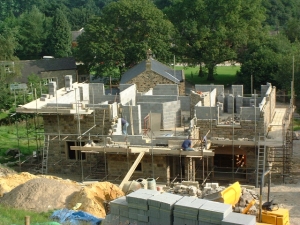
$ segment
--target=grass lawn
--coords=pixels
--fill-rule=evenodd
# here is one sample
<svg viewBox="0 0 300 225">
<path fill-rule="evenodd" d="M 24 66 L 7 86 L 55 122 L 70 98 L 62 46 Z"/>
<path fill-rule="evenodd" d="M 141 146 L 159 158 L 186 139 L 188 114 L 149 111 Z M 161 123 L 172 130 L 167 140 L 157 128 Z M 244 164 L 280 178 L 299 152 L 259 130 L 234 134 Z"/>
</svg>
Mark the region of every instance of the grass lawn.
<svg viewBox="0 0 300 225">
<path fill-rule="evenodd" d="M 49 220 L 49 218 L 52 213 L 38 213 L 30 211 L 21 210 L 7 207 L 0 205 L 0 225 L 24 225 L 24 221 L 25 216 L 30 216 L 30 221 L 32 225 L 39 223 L 48 222 L 52 220 Z"/>
<path fill-rule="evenodd" d="M 293 131 L 297 131 L 300 130 L 300 120 L 298 119 L 294 119 L 293 124 Z"/>
<path fill-rule="evenodd" d="M 38 137 L 36 132 L 39 130 L 34 129 L 33 120 L 34 119 L 30 119 L 26 125 L 25 121 L 10 125 L 4 126 L 6 125 L 0 126 L 0 156 L 4 156 L 0 158 L 0 163 L 6 162 L 7 160 L 11 160 L 11 157 L 10 159 L 5 156 L 5 152 L 9 149 L 20 149 L 21 153 L 24 155 L 28 155 L 32 154 L 33 151 L 42 146 L 43 142 L 43 140 L 37 140 L 36 138 Z M 44 137 L 40 135 L 40 139 Z M 42 132 L 42 130 L 38 131 Z"/>
<path fill-rule="evenodd" d="M 216 71 L 217 75 L 215 75 L 215 81 L 212 83 L 222 85 L 222 84 L 226 87 L 231 85 L 235 83 L 236 79 L 236 72 L 240 70 L 240 66 L 218 66 L 217 68 L 216 66 Z M 192 84 L 209 84 L 213 82 L 207 81 L 207 76 L 203 77 L 198 77 L 199 67 L 189 67 L 177 66 L 176 69 L 183 69 L 185 73 L 186 80 Z"/>
</svg>

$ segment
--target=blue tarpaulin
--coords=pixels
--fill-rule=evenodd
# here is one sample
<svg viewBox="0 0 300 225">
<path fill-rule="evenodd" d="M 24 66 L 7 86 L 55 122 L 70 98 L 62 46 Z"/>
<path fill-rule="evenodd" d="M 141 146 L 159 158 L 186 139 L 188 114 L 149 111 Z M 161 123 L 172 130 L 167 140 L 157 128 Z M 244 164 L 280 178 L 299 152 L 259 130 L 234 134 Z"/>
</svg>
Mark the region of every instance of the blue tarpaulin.
<svg viewBox="0 0 300 225">
<path fill-rule="evenodd" d="M 81 211 L 77 211 L 65 209 L 61 209 L 53 212 L 52 216 L 51 214 L 51 219 L 56 220 L 61 223 L 63 224 L 65 223 L 75 225 L 81 225 L 79 224 L 83 222 L 87 222 L 91 225 L 100 225 L 102 220 L 102 219 L 95 217 L 92 215 L 88 213 Z"/>
</svg>

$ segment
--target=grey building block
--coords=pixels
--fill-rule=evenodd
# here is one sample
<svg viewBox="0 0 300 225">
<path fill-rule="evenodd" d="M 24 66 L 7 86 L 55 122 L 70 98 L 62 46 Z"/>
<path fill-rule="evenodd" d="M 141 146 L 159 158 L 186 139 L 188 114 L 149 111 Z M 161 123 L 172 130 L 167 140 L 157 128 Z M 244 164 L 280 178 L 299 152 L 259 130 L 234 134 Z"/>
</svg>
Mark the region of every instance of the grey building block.
<svg viewBox="0 0 300 225">
<path fill-rule="evenodd" d="M 173 224 L 176 225 L 184 225 L 185 223 L 185 219 L 180 217 L 174 216 L 174 219 Z"/>
<path fill-rule="evenodd" d="M 195 111 L 197 119 L 217 119 L 218 117 L 218 108 L 217 106 L 213 107 L 201 106 L 197 107 L 196 105 L 195 110 Z"/>
<path fill-rule="evenodd" d="M 160 212 L 159 207 L 154 207 L 156 206 L 149 205 L 148 214 L 148 215 L 151 219 L 152 217 L 156 218 L 160 218 Z"/>
<path fill-rule="evenodd" d="M 202 205 L 199 209 L 199 213 L 198 220 L 201 221 L 214 223 L 218 224 L 219 223 L 231 212 L 232 212 L 232 206 L 228 204 L 218 203 L 220 202 L 207 201 L 206 203 Z"/>
<path fill-rule="evenodd" d="M 240 119 L 243 120 L 253 120 L 254 122 L 255 118 L 255 114 L 257 122 L 260 118 L 260 109 L 257 107 L 253 108 L 255 107 L 241 107 L 240 110 L 241 110 L 240 113 Z"/>
<path fill-rule="evenodd" d="M 231 212 L 223 219 L 221 224 L 224 225 L 255 225 L 256 223 L 256 216 L 252 215 L 250 215 L 238 213 Z"/>
<path fill-rule="evenodd" d="M 140 221 L 145 222 L 149 222 L 149 218 L 148 215 L 146 215 L 138 214 L 137 216 L 137 220 Z"/>
<path fill-rule="evenodd" d="M 162 209 L 169 210 L 173 209 L 175 203 L 181 199 L 183 197 L 181 196 L 169 193 L 161 193 L 163 194 L 153 196 L 149 199 L 148 200 L 148 204 L 154 206 L 158 207 Z"/>
<path fill-rule="evenodd" d="M 160 222 L 160 218 L 150 217 L 149 218 L 149 224 L 152 225 L 160 225 L 161 223 Z"/>
<path fill-rule="evenodd" d="M 55 94 L 56 94 L 57 85 L 56 82 L 50 82 L 49 81 L 48 86 L 49 95 L 56 96 Z"/>
<path fill-rule="evenodd" d="M 122 224 L 123 225 L 129 225 L 130 223 L 130 219 L 127 217 L 120 216 L 119 220 L 119 224 L 118 225 Z"/>
<path fill-rule="evenodd" d="M 153 95 L 177 95 L 178 97 L 179 93 L 178 85 L 174 84 L 157 84 L 153 89 Z"/>
<path fill-rule="evenodd" d="M 181 110 L 184 111 L 190 111 L 190 96 L 178 96 L 178 100 L 180 100 Z"/>
<path fill-rule="evenodd" d="M 243 85 L 233 85 L 231 86 L 232 92 L 233 95 L 234 93 L 234 96 L 241 95 L 239 96 L 243 96 Z"/>
</svg>

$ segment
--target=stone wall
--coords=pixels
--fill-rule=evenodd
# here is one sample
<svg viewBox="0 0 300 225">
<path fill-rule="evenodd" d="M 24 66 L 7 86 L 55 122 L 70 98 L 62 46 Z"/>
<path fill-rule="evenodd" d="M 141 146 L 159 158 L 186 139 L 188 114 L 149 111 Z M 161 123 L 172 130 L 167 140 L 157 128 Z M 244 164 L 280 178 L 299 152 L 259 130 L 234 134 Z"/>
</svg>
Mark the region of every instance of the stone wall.
<svg viewBox="0 0 300 225">
<path fill-rule="evenodd" d="M 104 109 L 95 109 L 96 111 L 95 122 L 96 126 L 87 133 L 82 139 L 78 139 L 79 133 L 84 133 L 94 126 L 94 118 L 93 114 L 89 115 L 85 115 L 81 117 L 80 121 L 79 123 L 75 115 L 43 115 L 45 135 L 51 134 L 51 138 L 49 143 L 48 166 L 48 172 L 71 172 L 81 173 L 80 156 L 81 154 L 77 153 L 76 159 L 69 159 L 68 153 L 68 149 L 67 142 L 78 142 L 77 146 L 80 142 L 85 143 L 89 140 L 88 134 L 93 135 L 100 135 L 99 140 L 102 134 L 104 135 L 108 134 L 108 130 L 111 129 L 112 121 L 110 115 L 110 108 Z M 92 163 L 97 161 L 98 154 L 90 154 L 92 155 L 85 154 L 86 158 L 82 162 L 83 170 L 88 171 L 91 164 Z M 58 134 L 62 135 L 60 138 L 64 140 L 59 141 Z M 80 132 L 79 132 L 78 127 L 80 127 Z M 65 166 L 67 165 L 74 165 L 72 166 Z M 57 163 L 61 161 L 63 163 Z"/>
<path fill-rule="evenodd" d="M 229 138 L 231 141 L 234 133 L 234 139 L 236 140 L 239 138 L 246 138 L 253 139 L 255 135 L 255 121 L 249 120 L 241 120 L 240 122 L 240 126 L 238 125 L 237 124 L 234 128 L 230 125 L 217 125 L 217 121 L 213 119 L 211 123 L 210 120 L 197 120 L 197 125 L 200 129 L 201 130 L 205 130 L 207 131 L 211 129 L 210 134 L 211 137 Z M 264 126 L 263 125 L 263 120 L 259 120 L 258 122 L 257 120 L 257 125 L 256 134 L 263 133 Z"/>
<path fill-rule="evenodd" d="M 146 178 L 153 177 L 153 173 L 155 178 L 159 177 L 159 181 L 167 182 L 170 178 L 170 170 L 168 161 L 168 157 L 164 156 L 158 156 L 154 155 L 152 164 L 152 156 L 148 154 L 145 154 L 141 161 L 141 171 L 136 170 L 133 174 L 130 180 L 135 180 L 139 178 Z M 117 175 L 121 175 L 121 180 L 123 179 L 137 158 L 138 154 L 133 155 L 131 154 L 127 156 L 119 154 L 107 154 L 108 173 L 115 176 Z M 113 179 L 116 178 L 112 176 L 107 179 Z"/>
<path fill-rule="evenodd" d="M 127 83 L 136 84 L 138 92 L 147 92 L 150 88 L 154 88 L 157 84 L 174 84 L 174 82 L 150 70 L 148 71 L 146 71 L 135 77 Z M 178 83 L 179 93 L 181 95 L 185 95 L 185 83 L 184 81 L 179 84 Z"/>
</svg>

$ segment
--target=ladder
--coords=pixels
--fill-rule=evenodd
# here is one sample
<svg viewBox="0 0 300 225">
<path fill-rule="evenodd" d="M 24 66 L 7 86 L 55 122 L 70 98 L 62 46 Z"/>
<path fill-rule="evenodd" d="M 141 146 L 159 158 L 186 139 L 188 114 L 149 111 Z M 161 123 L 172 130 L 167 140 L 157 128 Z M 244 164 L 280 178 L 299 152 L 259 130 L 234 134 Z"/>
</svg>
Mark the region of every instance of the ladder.
<svg viewBox="0 0 300 225">
<path fill-rule="evenodd" d="M 47 174 L 48 170 L 47 172 L 48 167 L 47 169 L 48 158 L 49 144 L 49 139 L 50 139 L 49 135 L 45 135 L 44 138 L 44 145 L 43 149 L 42 162 L 42 174 Z"/>
<path fill-rule="evenodd" d="M 259 185 L 264 185 L 262 184 L 264 183 L 260 184 L 262 177 L 264 174 L 265 170 L 266 154 L 265 137 L 266 136 L 259 136 L 258 145 L 257 159 L 256 168 L 256 187 L 259 187 Z"/>
</svg>

